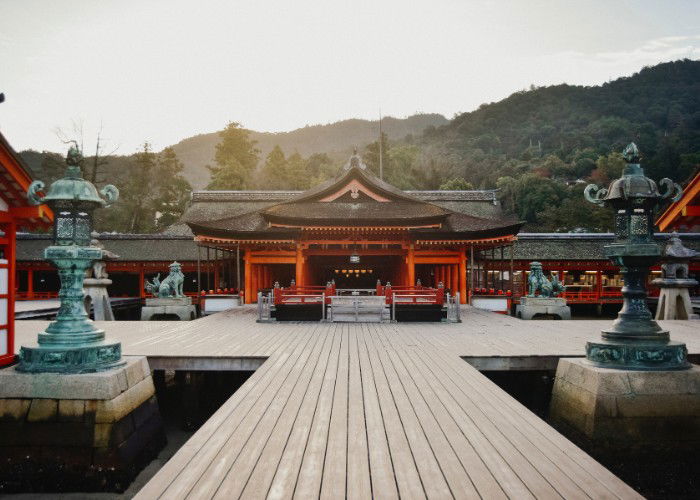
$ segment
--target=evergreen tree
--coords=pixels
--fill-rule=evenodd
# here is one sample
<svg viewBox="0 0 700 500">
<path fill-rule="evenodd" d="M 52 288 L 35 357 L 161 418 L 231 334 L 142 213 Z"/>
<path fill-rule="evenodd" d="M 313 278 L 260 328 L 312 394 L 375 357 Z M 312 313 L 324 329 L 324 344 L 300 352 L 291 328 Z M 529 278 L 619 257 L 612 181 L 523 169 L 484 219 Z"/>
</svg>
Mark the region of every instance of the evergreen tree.
<svg viewBox="0 0 700 500">
<path fill-rule="evenodd" d="M 156 222 L 156 230 L 160 231 L 177 222 L 183 214 L 190 197 L 191 187 L 189 183 L 182 175 L 183 165 L 177 157 L 173 149 L 169 147 L 164 149 L 158 156 L 157 163 L 152 181 L 155 186 L 156 190 L 152 205 Z"/>
<path fill-rule="evenodd" d="M 441 190 L 470 190 L 474 189 L 474 186 L 463 178 L 454 178 L 449 180 L 448 180 L 441 184 L 439 188 Z"/>
<path fill-rule="evenodd" d="M 380 173 L 379 156 L 379 140 L 378 140 L 369 144 L 365 147 L 365 151 L 363 155 L 363 161 L 372 172 L 378 177 Z M 382 146 L 382 166 L 384 170 L 384 174 L 386 174 L 389 146 L 388 137 L 386 133 L 382 132 L 381 136 Z"/>
<path fill-rule="evenodd" d="M 262 169 L 262 180 L 261 187 L 268 190 L 283 189 L 288 188 L 289 183 L 287 167 L 287 160 L 281 148 L 276 144 L 266 158 L 265 163 Z"/>
<path fill-rule="evenodd" d="M 230 122 L 223 131 L 219 133 L 221 140 L 216 146 L 215 158 L 216 166 L 207 166 L 211 173 L 212 178 L 207 188 L 214 190 L 240 190 L 252 188 L 252 175 L 257 165 L 259 158 L 259 150 L 255 147 L 256 141 L 250 139 L 248 131 L 240 127 L 240 123 Z"/>
</svg>

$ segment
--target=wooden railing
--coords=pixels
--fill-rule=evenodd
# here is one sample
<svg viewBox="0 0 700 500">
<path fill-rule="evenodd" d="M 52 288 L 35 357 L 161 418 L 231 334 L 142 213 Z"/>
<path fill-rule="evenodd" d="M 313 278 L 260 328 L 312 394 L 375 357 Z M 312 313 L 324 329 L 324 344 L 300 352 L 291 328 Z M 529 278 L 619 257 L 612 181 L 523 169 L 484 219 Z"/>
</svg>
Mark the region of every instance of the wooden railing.
<svg viewBox="0 0 700 500">
<path fill-rule="evenodd" d="M 335 284 L 328 286 L 299 286 L 293 285 L 287 288 L 278 287 L 272 288 L 273 303 L 276 305 L 302 304 L 326 302 L 325 303 L 330 305 L 330 297 L 336 295 Z"/>
</svg>

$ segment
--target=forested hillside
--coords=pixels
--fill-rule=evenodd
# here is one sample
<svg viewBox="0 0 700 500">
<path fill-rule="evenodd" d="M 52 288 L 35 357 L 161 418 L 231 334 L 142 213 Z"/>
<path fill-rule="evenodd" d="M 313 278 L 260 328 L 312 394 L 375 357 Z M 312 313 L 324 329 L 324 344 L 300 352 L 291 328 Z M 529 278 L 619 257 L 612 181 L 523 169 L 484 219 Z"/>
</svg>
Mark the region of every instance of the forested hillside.
<svg viewBox="0 0 700 500">
<path fill-rule="evenodd" d="M 388 118 L 383 121 L 382 152 L 385 179 L 402 189 L 438 189 L 497 188 L 504 208 L 528 222 L 526 229 L 537 231 L 605 231 L 611 229 L 611 214 L 584 202 L 582 192 L 586 182 L 605 183 L 619 175 L 624 164 L 619 154 L 627 143 L 635 141 L 642 152 L 645 171 L 652 178 L 670 177 L 680 183 L 688 179 L 700 163 L 700 61 L 682 60 L 642 69 L 638 74 L 593 87 L 562 85 L 522 90 L 497 103 L 491 103 L 447 121 L 440 115 L 418 115 L 402 120 Z M 125 200 L 139 200 L 129 190 L 150 186 L 147 222 L 136 226 L 145 230 L 159 230 L 165 223 L 159 215 L 164 206 L 172 207 L 166 220 L 172 220 L 183 207 L 182 194 L 188 187 L 218 189 L 305 189 L 337 174 L 353 147 L 358 145 L 368 167 L 378 173 L 379 151 L 377 122 L 347 120 L 333 124 L 307 127 L 287 133 L 263 134 L 246 130 L 234 121 L 218 134 L 205 134 L 184 140 L 158 155 L 147 149 L 131 156 L 108 157 L 95 176 L 99 185 L 106 176 L 126 192 Z M 61 170 L 55 154 L 29 151 L 22 153 L 38 177 L 51 180 Z M 101 229 L 133 230 L 136 223 L 122 204 Z M 155 165 L 137 185 L 129 179 L 143 164 Z M 158 172 L 173 172 L 177 190 L 170 192 Z M 89 169 L 95 159 L 85 159 Z"/>
<path fill-rule="evenodd" d="M 288 154 L 298 153 L 303 156 L 309 156 L 313 154 L 326 154 L 335 161 L 344 161 L 354 147 L 363 148 L 377 138 L 379 133 L 379 122 L 356 119 L 349 119 L 330 124 L 309 126 L 288 132 L 269 133 L 250 131 L 250 139 L 255 141 L 260 153 L 260 158 L 265 158 L 276 145 Z M 218 133 L 208 133 L 185 139 L 172 146 L 184 166 L 183 174 L 196 190 L 206 186 L 210 179 L 206 166 L 214 161 L 215 147 L 220 140 Z M 428 127 L 434 127 L 447 124 L 448 120 L 440 114 L 417 114 L 404 119 L 387 117 L 382 120 L 382 129 L 391 140 L 402 140 L 408 136 L 418 136 Z"/>
</svg>

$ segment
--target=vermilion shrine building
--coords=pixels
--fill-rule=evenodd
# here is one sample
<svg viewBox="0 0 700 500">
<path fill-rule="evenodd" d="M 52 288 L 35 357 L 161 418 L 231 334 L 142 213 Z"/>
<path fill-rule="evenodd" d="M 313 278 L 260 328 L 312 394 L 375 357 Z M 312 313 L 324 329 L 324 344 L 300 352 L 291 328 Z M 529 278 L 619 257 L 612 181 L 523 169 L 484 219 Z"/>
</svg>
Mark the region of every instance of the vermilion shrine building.
<svg viewBox="0 0 700 500">
<path fill-rule="evenodd" d="M 23 162 L 0 132 L 0 366 L 14 362 L 14 319 L 16 292 L 16 229 L 36 229 L 47 228 L 53 219 L 52 211 L 47 206 L 32 206 L 28 203 L 26 192 L 32 180 Z"/>
<path fill-rule="evenodd" d="M 566 286 L 565 298 L 572 304 L 621 303 L 619 270 L 605 257 L 603 247 L 613 241 L 613 234 L 569 233 L 518 233 L 521 223 L 504 217 L 494 190 L 450 191 L 402 191 L 378 179 L 357 162 L 348 165 L 336 179 L 305 192 L 291 191 L 195 191 L 184 219 L 193 229 L 181 223 L 162 234 L 102 234 L 99 240 L 120 259 L 106 262 L 113 285 L 109 288 L 111 297 L 145 297 L 143 282 L 158 273 L 167 274 L 170 261 L 179 261 L 186 276 L 185 293 L 197 297 L 201 291 L 243 291 L 247 302 L 254 301 L 258 291 L 271 288 L 276 281 L 287 288 L 293 279 L 300 285 L 323 285 L 334 279 L 338 288 L 375 288 L 377 280 L 397 286 L 415 284 L 419 279 L 424 286 L 435 286 L 440 282 L 464 302 L 475 296 L 511 293 L 515 301 L 524 290 L 523 284 L 531 260 L 541 261 L 545 271 L 556 273 Z M 59 282 L 54 269 L 41 257 L 50 240 L 50 235 L 18 234 L 17 286 L 19 299 L 55 298 Z M 697 179 L 689 184 L 682 199 L 665 212 L 683 214 L 682 205 L 697 184 Z M 686 246 L 700 250 L 700 234 L 694 233 L 680 234 Z M 700 274 L 700 262 L 690 265 L 691 274 Z M 659 243 L 663 245 L 666 235 L 658 234 Z"/>
<path fill-rule="evenodd" d="M 520 222 L 504 217 L 492 191 L 455 193 L 443 192 L 404 192 L 381 180 L 364 167 L 358 156 L 353 156 L 343 172 L 337 178 L 302 193 L 269 193 L 264 201 L 265 193 L 225 192 L 196 193 L 191 207 L 184 217 L 198 243 L 230 254 L 237 252 L 243 255 L 244 294 L 247 304 L 255 301 L 258 290 L 272 287 L 275 281 L 286 286 L 294 279 L 297 286 L 322 286 L 333 280 L 337 288 L 374 289 L 378 281 L 396 286 L 413 286 L 419 280 L 425 286 L 437 287 L 440 282 L 454 294 L 459 292 L 463 303 L 468 297 L 467 267 L 475 251 L 499 248 L 512 244 L 521 226 Z"/>
</svg>

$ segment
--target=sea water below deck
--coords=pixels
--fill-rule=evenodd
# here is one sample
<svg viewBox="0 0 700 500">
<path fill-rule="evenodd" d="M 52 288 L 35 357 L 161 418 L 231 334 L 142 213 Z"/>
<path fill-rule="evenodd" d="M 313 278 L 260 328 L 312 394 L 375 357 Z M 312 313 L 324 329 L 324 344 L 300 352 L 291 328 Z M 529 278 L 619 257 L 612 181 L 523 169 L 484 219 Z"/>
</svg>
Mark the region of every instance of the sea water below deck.
<svg viewBox="0 0 700 500">
<path fill-rule="evenodd" d="M 145 354 L 155 369 L 160 362 L 176 369 L 178 363 L 205 364 L 215 370 L 220 363 L 260 366 L 245 384 L 223 405 L 141 491 L 140 498 L 199 496 L 205 497 L 314 496 L 319 494 L 355 498 L 444 496 L 601 498 L 605 497 L 634 498 L 636 493 L 462 359 L 532 359 L 582 355 L 586 339 L 597 337 L 602 321 L 528 322 L 464 307 L 461 324 L 325 324 L 319 323 L 255 324 L 256 309 L 247 307 L 187 323 L 103 323 L 111 338 L 121 340 L 126 354 Z M 700 342 L 694 322 L 663 322 L 676 340 L 685 341 L 692 355 L 700 354 Z M 45 322 L 18 322 L 18 345 L 32 341 Z"/>
</svg>

